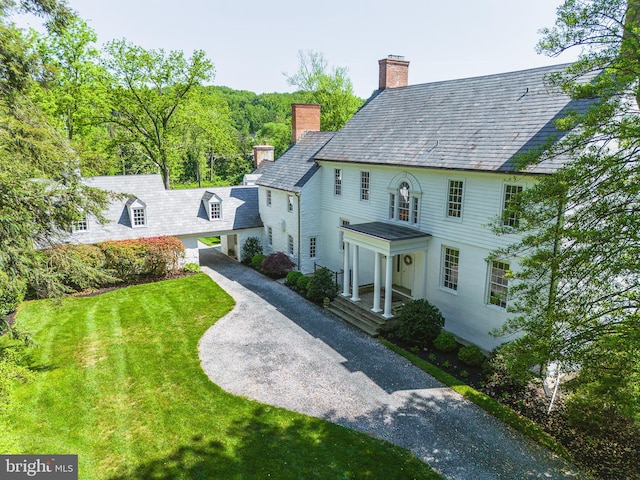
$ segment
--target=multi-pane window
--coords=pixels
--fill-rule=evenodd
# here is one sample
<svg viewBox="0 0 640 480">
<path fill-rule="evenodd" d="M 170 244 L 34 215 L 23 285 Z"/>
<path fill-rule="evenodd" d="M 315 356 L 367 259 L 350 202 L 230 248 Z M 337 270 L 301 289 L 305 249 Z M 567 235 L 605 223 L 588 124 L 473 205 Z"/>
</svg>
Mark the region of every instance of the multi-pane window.
<svg viewBox="0 0 640 480">
<path fill-rule="evenodd" d="M 73 223 L 72 230 L 74 232 L 84 232 L 89 230 L 88 225 L 88 221 L 86 216 L 84 216 L 79 220 Z"/>
<path fill-rule="evenodd" d="M 509 270 L 509 264 L 505 262 L 495 260 L 491 262 L 489 282 L 488 303 L 502 308 L 506 308 L 507 300 L 508 282 L 507 273 Z"/>
<path fill-rule="evenodd" d="M 361 186 L 360 199 L 364 201 L 368 201 L 370 194 L 370 172 L 366 171 L 361 171 Z"/>
<path fill-rule="evenodd" d="M 444 252 L 442 278 L 442 286 L 452 290 L 457 290 L 458 284 L 459 250 L 454 248 L 444 247 Z"/>
<path fill-rule="evenodd" d="M 139 208 L 134 208 L 132 209 L 133 225 L 134 227 L 146 225 L 146 221 L 145 208 L 143 208 L 137 207 Z"/>
<path fill-rule="evenodd" d="M 449 180 L 448 196 L 447 211 L 447 217 L 454 218 L 461 218 L 462 211 L 463 191 L 464 182 L 460 180 Z"/>
<path fill-rule="evenodd" d="M 402 182 L 397 189 L 392 190 L 389 194 L 389 218 L 393 220 L 397 219 L 401 221 L 415 224 L 419 224 L 419 192 L 417 195 L 411 193 L 411 188 L 408 182 Z"/>
<path fill-rule="evenodd" d="M 517 211 L 517 195 L 521 193 L 524 188 L 520 185 L 512 185 L 506 184 L 504 191 L 503 216 L 503 225 L 508 227 L 517 228 L 519 225 L 519 217 Z"/>
<path fill-rule="evenodd" d="M 315 237 L 310 237 L 309 244 L 309 254 L 310 258 L 315 258 L 317 255 L 317 238 Z"/>
<path fill-rule="evenodd" d="M 272 194 L 271 190 L 267 190 L 266 193 L 266 202 L 267 206 L 271 206 L 272 204 Z"/>
<path fill-rule="evenodd" d="M 288 235 L 288 251 L 289 255 L 293 255 L 294 253 L 294 239 L 292 235 Z"/>
<path fill-rule="evenodd" d="M 396 197 L 395 193 L 391 193 L 390 196 L 389 207 L 389 218 L 391 219 L 395 219 L 395 211 Z"/>
<path fill-rule="evenodd" d="M 339 241 L 340 249 L 344 251 L 344 232 L 340 230 L 339 235 Z M 350 225 L 350 221 L 346 219 L 341 219 L 341 226 L 345 227 Z"/>
<path fill-rule="evenodd" d="M 288 212 L 293 212 L 294 208 L 293 195 L 288 195 L 287 199 L 288 205 Z"/>
<path fill-rule="evenodd" d="M 410 188 L 408 182 L 402 182 L 398 190 L 398 220 L 408 222 L 409 218 L 411 204 L 410 203 Z"/>
<path fill-rule="evenodd" d="M 273 245 L 273 232 L 272 227 L 268 226 L 267 229 L 267 235 L 268 245 L 271 246 Z"/>
<path fill-rule="evenodd" d="M 220 219 L 221 217 L 221 205 L 219 202 L 215 202 L 210 204 L 211 214 L 211 219 Z"/>
<path fill-rule="evenodd" d="M 334 169 L 334 193 L 337 197 L 342 195 L 342 170 L 338 168 Z"/>
</svg>

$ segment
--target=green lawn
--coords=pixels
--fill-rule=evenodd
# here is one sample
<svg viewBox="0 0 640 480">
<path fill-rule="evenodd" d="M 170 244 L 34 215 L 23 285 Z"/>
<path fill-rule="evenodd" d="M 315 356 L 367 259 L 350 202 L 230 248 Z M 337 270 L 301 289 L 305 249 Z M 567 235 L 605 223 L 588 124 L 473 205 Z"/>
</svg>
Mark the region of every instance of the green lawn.
<svg viewBox="0 0 640 480">
<path fill-rule="evenodd" d="M 216 236 L 212 237 L 208 237 L 198 238 L 199 241 L 204 244 L 210 247 L 215 246 L 220 244 L 220 238 L 219 236 Z"/>
<path fill-rule="evenodd" d="M 39 346 L 33 354 L 40 368 L 34 381 L 13 387 L 10 403 L 0 414 L 0 453 L 79 454 L 81 479 L 242 479 L 361 478 L 370 479 L 439 478 L 431 469 L 406 451 L 373 438 L 330 423 L 228 394 L 209 381 L 198 364 L 197 343 L 208 327 L 232 308 L 234 302 L 215 283 L 202 274 L 171 281 L 135 286 L 92 297 L 24 303 L 16 319 L 19 327 L 32 333 Z"/>
</svg>

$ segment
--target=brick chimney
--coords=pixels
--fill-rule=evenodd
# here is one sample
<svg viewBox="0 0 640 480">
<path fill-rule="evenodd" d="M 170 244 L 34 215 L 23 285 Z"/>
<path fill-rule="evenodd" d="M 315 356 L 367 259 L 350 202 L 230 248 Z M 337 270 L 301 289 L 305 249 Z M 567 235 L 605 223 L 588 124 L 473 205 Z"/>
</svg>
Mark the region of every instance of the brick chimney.
<svg viewBox="0 0 640 480">
<path fill-rule="evenodd" d="M 292 143 L 296 143 L 305 132 L 310 131 L 320 131 L 320 105 L 316 104 L 292 104 Z"/>
<path fill-rule="evenodd" d="M 253 147 L 254 159 L 254 168 L 258 168 L 259 165 L 264 161 L 274 161 L 274 146 L 268 145 L 268 142 L 264 142 L 264 145 L 258 145 Z"/>
<path fill-rule="evenodd" d="M 405 60 L 403 56 L 393 55 L 388 55 L 386 58 L 379 60 L 379 90 L 390 88 L 408 86 L 408 73 L 409 61 Z"/>
</svg>

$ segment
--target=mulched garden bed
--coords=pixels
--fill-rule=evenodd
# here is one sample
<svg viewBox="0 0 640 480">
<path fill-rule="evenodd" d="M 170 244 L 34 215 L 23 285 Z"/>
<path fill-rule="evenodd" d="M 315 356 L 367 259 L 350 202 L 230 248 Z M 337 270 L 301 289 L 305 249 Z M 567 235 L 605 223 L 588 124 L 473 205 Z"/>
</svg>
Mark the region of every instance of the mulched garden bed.
<svg viewBox="0 0 640 480">
<path fill-rule="evenodd" d="M 548 413 L 550 399 L 540 384 L 529 384 L 523 392 L 512 393 L 494 389 L 484 374 L 482 367 L 473 367 L 465 364 L 458 359 L 457 352 L 445 353 L 438 351 L 431 345 L 425 348 L 419 348 L 399 339 L 392 333 L 387 333 L 383 338 L 435 366 L 466 384 L 491 397 L 531 420 L 548 433 L 554 437 L 570 452 L 577 465 L 591 472 L 597 478 L 610 480 L 640 480 L 640 439 L 632 427 L 612 418 L 608 421 L 600 422 L 589 421 L 594 412 L 584 412 L 584 426 L 579 428 L 568 421 L 566 408 L 561 392 L 556 400 L 550 413 Z"/>
<path fill-rule="evenodd" d="M 486 382 L 482 372 L 482 368 L 468 365 L 462 362 L 458 358 L 457 353 L 462 344 L 458 344 L 458 348 L 454 351 L 449 353 L 445 353 L 437 350 L 431 344 L 427 347 L 421 348 L 416 347 L 407 342 L 401 340 L 392 333 L 388 333 L 382 338 L 398 346 L 437 367 L 466 384 L 478 390 L 482 390 Z"/>
</svg>

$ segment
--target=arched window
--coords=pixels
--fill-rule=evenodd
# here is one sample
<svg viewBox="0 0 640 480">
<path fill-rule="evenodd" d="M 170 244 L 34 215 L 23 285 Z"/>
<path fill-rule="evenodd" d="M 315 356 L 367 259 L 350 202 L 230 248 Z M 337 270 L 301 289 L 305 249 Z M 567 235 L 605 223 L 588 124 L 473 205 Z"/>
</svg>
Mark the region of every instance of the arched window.
<svg viewBox="0 0 640 480">
<path fill-rule="evenodd" d="M 419 200 L 420 192 L 412 192 L 410 184 L 406 181 L 402 181 L 397 188 L 390 191 L 389 206 L 389 215 L 390 219 L 415 224 L 419 224 Z"/>
<path fill-rule="evenodd" d="M 402 182 L 398 189 L 398 220 L 408 222 L 410 218 L 410 210 L 411 206 L 410 195 L 410 185 L 406 182 Z"/>
</svg>

